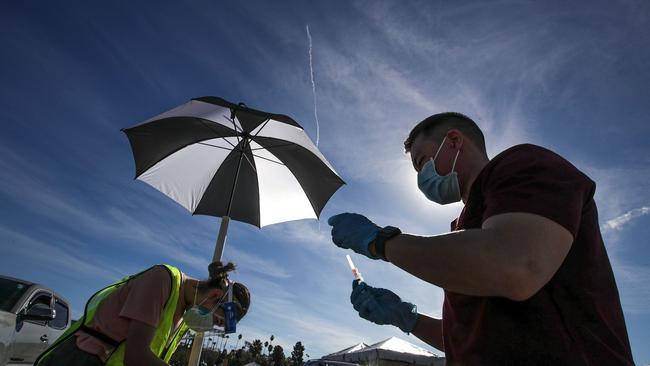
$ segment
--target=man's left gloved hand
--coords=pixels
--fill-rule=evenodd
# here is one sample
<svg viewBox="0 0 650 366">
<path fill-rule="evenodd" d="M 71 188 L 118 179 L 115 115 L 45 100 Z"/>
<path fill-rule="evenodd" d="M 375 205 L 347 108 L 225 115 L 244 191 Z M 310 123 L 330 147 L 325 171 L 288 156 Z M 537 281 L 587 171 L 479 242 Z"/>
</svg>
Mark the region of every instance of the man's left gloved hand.
<svg viewBox="0 0 650 366">
<path fill-rule="evenodd" d="M 369 244 L 375 240 L 377 235 L 381 228 L 362 215 L 354 213 L 342 213 L 329 218 L 328 223 L 332 228 L 332 241 L 338 246 L 342 248 L 349 249 L 373 259 L 379 259 L 379 257 L 372 255 L 369 250 Z"/>
<path fill-rule="evenodd" d="M 417 308 L 414 304 L 402 301 L 399 296 L 389 290 L 370 286 L 365 283 L 358 280 L 353 280 L 353 290 L 350 297 L 351 302 L 361 317 L 376 324 L 383 325 L 388 324 L 396 326 L 406 333 L 410 333 L 414 328 L 418 317 Z"/>
</svg>

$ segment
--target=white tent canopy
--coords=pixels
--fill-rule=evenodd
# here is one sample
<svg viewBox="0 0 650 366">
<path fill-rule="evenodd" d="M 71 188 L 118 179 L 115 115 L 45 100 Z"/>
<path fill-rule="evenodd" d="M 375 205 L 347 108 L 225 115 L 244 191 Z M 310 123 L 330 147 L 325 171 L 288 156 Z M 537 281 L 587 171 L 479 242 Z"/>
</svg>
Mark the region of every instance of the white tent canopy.
<svg viewBox="0 0 650 366">
<path fill-rule="evenodd" d="M 334 353 L 328 355 L 323 357 L 323 359 L 331 360 L 336 361 L 344 361 L 344 358 L 346 354 L 354 352 L 362 349 L 368 347 L 368 345 L 362 342 L 362 343 L 357 344 Z"/>
<path fill-rule="evenodd" d="M 428 366 L 437 365 L 443 358 L 401 339 L 392 337 L 375 344 L 361 348 L 362 343 L 338 352 L 323 357 L 323 359 L 343 361 L 355 363 L 362 363 L 368 365 L 379 365 L 381 361 L 394 361 L 416 365 Z"/>
</svg>

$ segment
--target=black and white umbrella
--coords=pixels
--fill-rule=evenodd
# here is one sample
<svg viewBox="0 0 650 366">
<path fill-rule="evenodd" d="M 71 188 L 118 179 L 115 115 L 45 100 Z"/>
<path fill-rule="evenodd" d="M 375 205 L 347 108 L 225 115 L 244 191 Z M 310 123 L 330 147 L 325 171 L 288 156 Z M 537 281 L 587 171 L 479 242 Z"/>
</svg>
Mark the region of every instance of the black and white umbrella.
<svg viewBox="0 0 650 366">
<path fill-rule="evenodd" d="M 152 118 L 139 125 L 124 130 L 132 148 L 136 169 L 136 178 L 159 190 L 194 214 L 224 217 L 220 234 L 224 241 L 229 219 L 245 222 L 260 227 L 276 223 L 307 218 L 318 218 L 325 204 L 337 189 L 345 184 L 298 123 L 286 115 L 267 113 L 249 108 L 242 104 L 237 105 L 217 97 L 201 97 Z M 223 248 L 216 248 L 213 261 L 220 260 Z"/>
</svg>

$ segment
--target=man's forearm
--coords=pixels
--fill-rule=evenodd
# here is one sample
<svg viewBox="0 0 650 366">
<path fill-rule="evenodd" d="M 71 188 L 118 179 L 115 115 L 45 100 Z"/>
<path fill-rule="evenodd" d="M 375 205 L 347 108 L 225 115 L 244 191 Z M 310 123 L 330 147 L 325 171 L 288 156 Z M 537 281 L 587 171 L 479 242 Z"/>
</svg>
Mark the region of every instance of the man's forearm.
<svg viewBox="0 0 650 366">
<path fill-rule="evenodd" d="M 443 352 L 444 352 L 444 345 L 442 333 L 442 320 L 433 318 L 423 314 L 419 314 L 414 329 L 412 330 L 412 334 L 419 338 L 419 339 Z"/>
<path fill-rule="evenodd" d="M 524 267 L 515 260 L 522 257 L 512 246 L 506 246 L 502 239 L 493 230 L 479 229 L 473 229 L 429 237 L 423 237 L 406 234 L 399 235 L 387 241 L 385 247 L 385 255 L 390 262 L 421 279 L 453 292 L 476 296 L 499 296 L 510 297 L 517 285 L 516 281 L 520 276 L 519 269 Z"/>
</svg>

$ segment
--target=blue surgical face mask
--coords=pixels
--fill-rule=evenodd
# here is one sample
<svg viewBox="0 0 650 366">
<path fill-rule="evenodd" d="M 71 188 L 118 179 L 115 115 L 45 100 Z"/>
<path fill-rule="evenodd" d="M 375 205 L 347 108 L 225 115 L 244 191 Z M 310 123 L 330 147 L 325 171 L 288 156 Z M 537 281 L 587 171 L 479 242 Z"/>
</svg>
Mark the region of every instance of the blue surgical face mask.
<svg viewBox="0 0 650 366">
<path fill-rule="evenodd" d="M 195 291 L 194 304 L 184 312 L 183 319 L 187 326 L 191 329 L 197 332 L 202 332 L 212 330 L 215 326 L 213 316 L 214 310 L 218 308 L 223 302 L 225 295 L 218 301 L 214 304 L 213 308 L 207 308 L 201 305 L 208 299 L 205 299 L 198 304 L 196 304 L 196 297 L 198 290 L 198 285 Z"/>
<path fill-rule="evenodd" d="M 434 157 L 426 163 L 418 173 L 418 186 L 422 193 L 430 200 L 442 205 L 460 201 L 461 197 L 460 192 L 457 174 L 454 170 L 455 166 L 460 150 L 457 153 L 452 166 L 452 170 L 449 174 L 442 176 L 438 174 L 435 165 L 435 161 L 446 140 L 446 135 L 441 144 Z"/>
<path fill-rule="evenodd" d="M 213 329 L 214 325 L 212 312 L 208 309 L 202 306 L 198 305 L 194 305 L 186 310 L 183 316 L 183 319 L 188 327 L 193 330 L 197 332 L 203 332 L 208 331 Z"/>
</svg>

